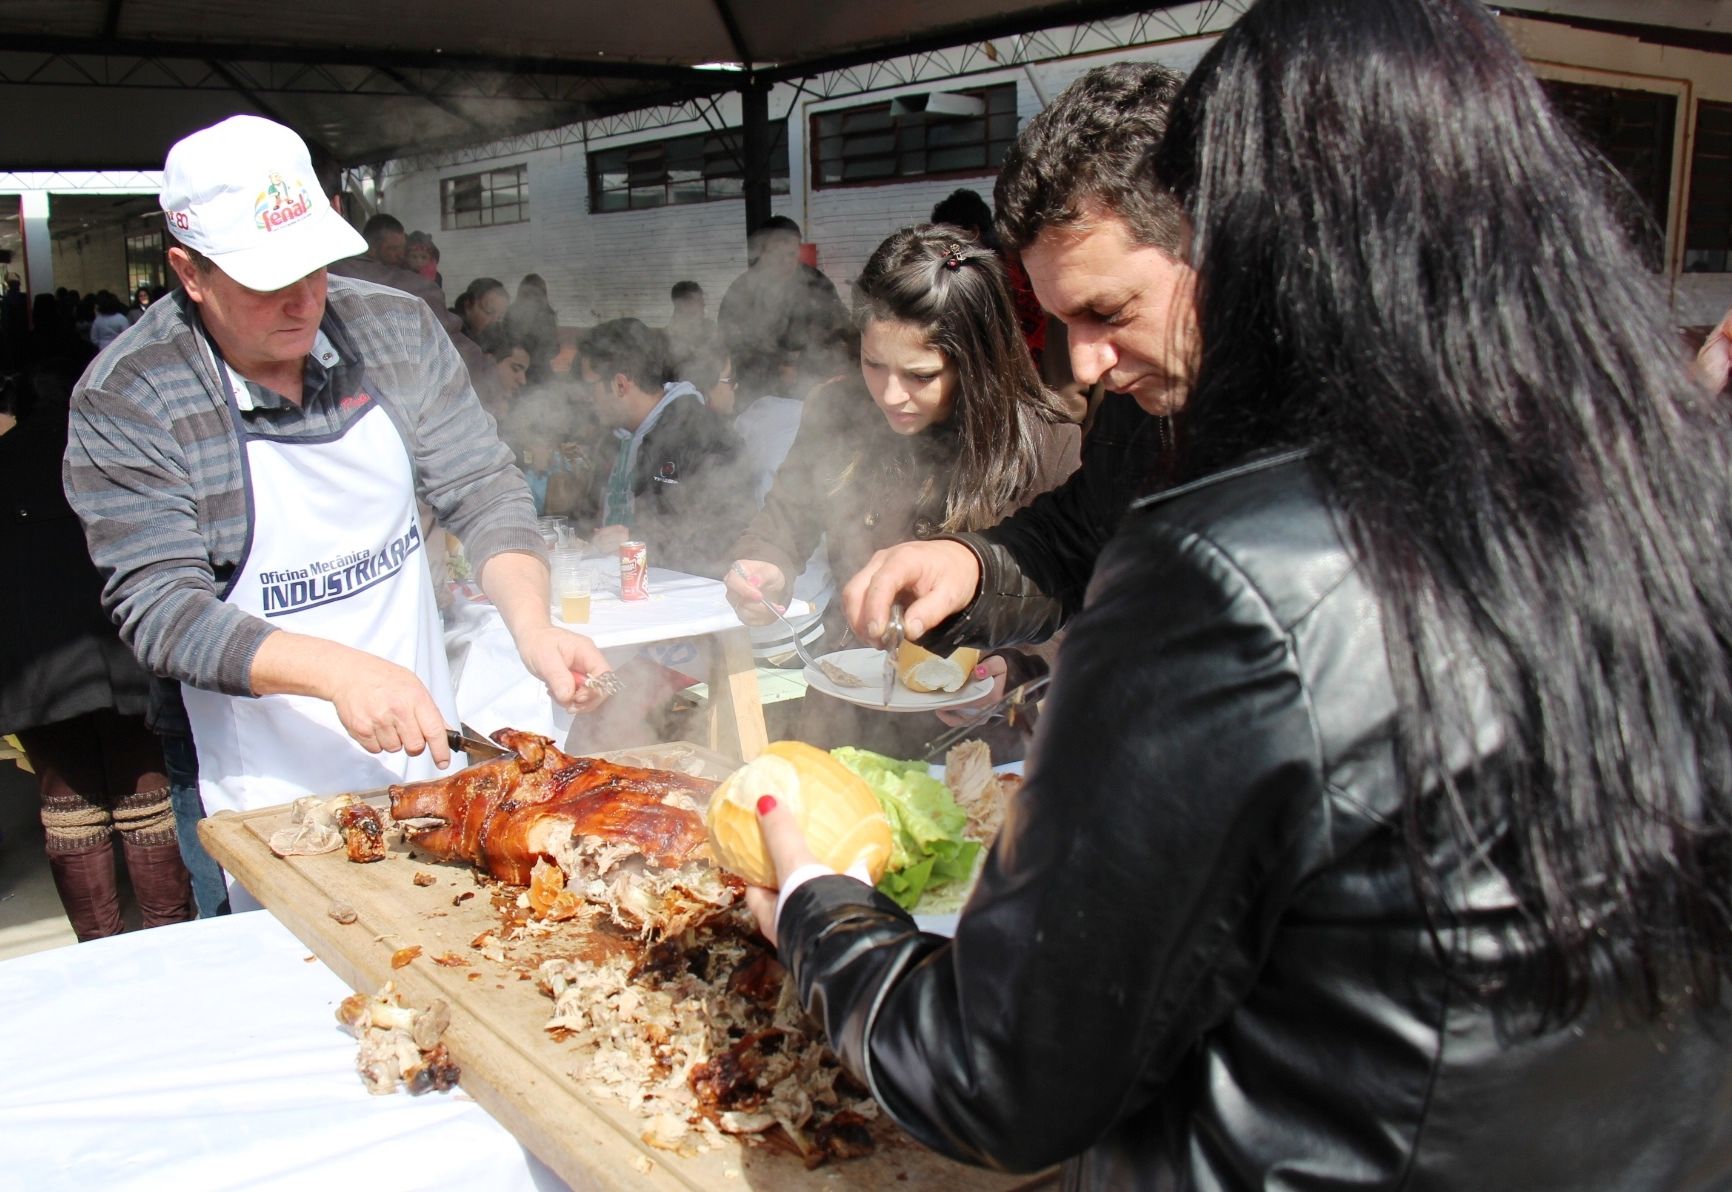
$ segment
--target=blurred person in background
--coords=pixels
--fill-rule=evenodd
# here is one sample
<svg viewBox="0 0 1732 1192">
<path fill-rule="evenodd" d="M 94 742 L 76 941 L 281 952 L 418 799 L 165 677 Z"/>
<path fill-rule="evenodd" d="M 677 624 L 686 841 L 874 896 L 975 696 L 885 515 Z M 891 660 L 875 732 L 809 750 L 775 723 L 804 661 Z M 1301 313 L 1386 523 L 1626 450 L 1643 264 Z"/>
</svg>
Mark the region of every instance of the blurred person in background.
<svg viewBox="0 0 1732 1192">
<path fill-rule="evenodd" d="M 129 324 L 137 322 L 149 305 L 153 298 L 149 287 L 142 285 L 137 287 L 134 293 L 132 304 L 127 308 L 126 313 Z"/>
<path fill-rule="evenodd" d="M 760 511 L 729 553 L 738 563 L 725 577 L 730 601 L 747 625 L 764 625 L 773 619 L 763 604 L 787 605 L 795 578 L 823 538 L 833 575 L 854 575 L 877 550 L 899 541 L 989 526 L 1065 478 L 1076 467 L 1078 434 L 1040 381 L 1020 341 L 1001 263 L 996 255 L 945 224 L 902 229 L 877 247 L 854 286 L 854 323 L 859 335 L 859 368 L 805 399 L 795 438 Z M 903 756 L 935 733 L 928 718 L 864 713 L 809 690 L 799 736 L 813 744 L 854 745 Z M 824 653 L 856 644 L 834 603 L 825 616 Z M 837 364 L 806 364 L 813 374 L 829 373 Z"/>
<path fill-rule="evenodd" d="M 663 383 L 665 342 L 661 332 L 628 317 L 601 324 L 588 333 L 579 344 L 580 375 L 606 433 L 595 463 L 592 500 L 598 512 L 591 546 L 605 553 L 629 539 L 647 543 L 650 564 L 719 579 L 730 557 L 725 550 L 752 513 L 740 465 L 741 445 L 725 419 L 710 408 L 697 388 L 688 382 Z"/>
<path fill-rule="evenodd" d="M 505 333 L 523 344 L 530 358 L 526 379 L 533 384 L 542 384 L 550 379 L 552 361 L 559 351 L 558 316 L 549 303 L 546 283 L 539 273 L 529 273 L 524 276 L 519 285 L 516 298 L 508 308 L 504 320 Z"/>
<path fill-rule="evenodd" d="M 700 357 L 715 356 L 721 334 L 716 322 L 706 316 L 706 298 L 701 286 L 696 281 L 682 280 L 674 284 L 670 292 L 672 314 L 664 332 L 666 337 L 670 372 L 675 379 L 685 379 L 686 370 L 693 368 Z M 719 349 L 725 353 L 727 347 L 723 343 Z"/>
<path fill-rule="evenodd" d="M 366 256 L 379 263 L 397 268 L 405 268 L 407 237 L 403 224 L 394 216 L 381 212 L 369 217 L 362 229 L 362 236 L 367 244 Z"/>
<path fill-rule="evenodd" d="M 97 295 L 90 293 L 73 299 L 73 328 L 75 338 L 82 344 L 90 344 L 90 329 L 95 320 Z"/>
<path fill-rule="evenodd" d="M 952 940 L 930 935 L 867 885 L 812 865 L 793 816 L 766 800 L 762 821 L 784 889 L 748 894 L 800 994 L 851 1072 L 914 1137 L 947 1155 L 1002 1170 L 1035 1171 L 1062 1160 L 1068 1188 L 1396 1187 L 1481 1190 L 1722 1188 L 1732 1184 L 1732 718 L 1732 411 L 1691 376 L 1661 288 L 1619 226 L 1610 167 L 1576 138 L 1490 10 L 1473 0 L 1260 0 L 1209 50 L 1177 99 L 1165 142 L 1130 175 L 1178 197 L 1184 216 L 1151 230 L 1094 206 L 1056 210 L 1022 255 L 1037 291 L 1070 328 L 1072 360 L 1162 408 L 1185 407 L 1184 485 L 1137 503 L 1105 552 L 1064 644 L 1025 774 Z"/>
<path fill-rule="evenodd" d="M 167 778 L 157 740 L 145 723 L 150 680 L 101 607 L 102 579 L 89 557 L 81 528 L 62 489 L 61 470 L 67 435 L 67 401 L 79 367 L 65 360 L 40 364 L 10 393 L 18 424 L 0 437 L 0 499 L 9 515 L 0 519 L 0 550 L 21 569 L 0 590 L 0 733 L 15 733 L 37 777 L 49 865 L 57 893 L 79 941 L 117 934 L 123 929 L 115 850 L 118 841 L 144 928 L 185 921 L 196 916 L 189 876 L 181 857 Z"/>
<path fill-rule="evenodd" d="M 404 265 L 442 288 L 443 282 L 438 266 L 441 254 L 429 233 L 417 230 L 410 233 L 406 240 Z"/>
<path fill-rule="evenodd" d="M 1048 318 L 1035 295 L 1025 271 L 1015 256 L 1004 251 L 996 234 L 992 209 L 978 191 L 960 187 L 934 206 L 930 221 L 959 227 L 971 238 L 998 254 L 1005 267 L 1019 328 L 1037 372 L 1042 374 Z"/>
<path fill-rule="evenodd" d="M 490 327 L 504 318 L 510 306 L 510 300 L 503 284 L 493 277 L 476 278 L 457 299 L 452 310 L 462 321 L 462 333 L 479 344 Z"/>
<path fill-rule="evenodd" d="M 102 351 L 132 324 L 126 316 L 126 310 L 116 294 L 102 289 L 95 297 L 96 316 L 92 323 L 89 335 L 90 341 L 97 352 Z"/>
<path fill-rule="evenodd" d="M 0 372 L 13 372 L 23 369 L 29 354 L 29 299 L 22 289 L 22 279 L 16 274 L 5 275 L 4 288 L 0 292 Z"/>
<path fill-rule="evenodd" d="M 734 365 L 743 398 L 776 392 L 780 366 L 790 353 L 798 353 L 810 343 L 827 343 L 850 325 L 832 282 L 820 270 L 800 260 L 801 239 L 799 225 L 785 216 L 772 216 L 751 235 L 748 245 L 748 269 L 727 288 L 718 312 L 718 323 Z"/>
</svg>

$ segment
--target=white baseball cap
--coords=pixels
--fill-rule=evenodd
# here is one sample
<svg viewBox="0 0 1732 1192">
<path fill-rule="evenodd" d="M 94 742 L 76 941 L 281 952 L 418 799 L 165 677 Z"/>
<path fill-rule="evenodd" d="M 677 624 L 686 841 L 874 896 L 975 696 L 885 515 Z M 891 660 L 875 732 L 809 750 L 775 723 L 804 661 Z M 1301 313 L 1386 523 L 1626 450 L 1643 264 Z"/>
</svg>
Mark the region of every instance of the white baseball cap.
<svg viewBox="0 0 1732 1192">
<path fill-rule="evenodd" d="M 185 246 L 204 254 L 240 285 L 263 292 L 280 290 L 334 261 L 366 252 L 366 242 L 331 206 L 321 190 L 304 141 L 288 127 L 257 116 L 235 116 L 183 138 L 168 151 L 160 201 L 170 233 Z"/>
</svg>

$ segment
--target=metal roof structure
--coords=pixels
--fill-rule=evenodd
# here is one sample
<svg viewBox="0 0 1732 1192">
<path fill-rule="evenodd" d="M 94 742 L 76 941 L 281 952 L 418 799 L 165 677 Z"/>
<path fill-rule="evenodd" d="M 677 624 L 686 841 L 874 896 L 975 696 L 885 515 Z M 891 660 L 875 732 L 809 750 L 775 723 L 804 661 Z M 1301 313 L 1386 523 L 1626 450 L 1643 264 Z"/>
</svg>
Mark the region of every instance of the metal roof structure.
<svg viewBox="0 0 1732 1192">
<path fill-rule="evenodd" d="M 0 170 L 155 169 L 178 137 L 236 112 L 253 112 L 285 122 L 340 164 L 354 166 L 797 78 L 883 58 L 1129 13 L 1181 6 L 1174 0 L 887 0 L 864 4 L 816 0 L 657 0 L 634 6 L 615 0 L 308 0 L 240 5 L 224 0 L 3 0 L 0 20 Z"/>
</svg>

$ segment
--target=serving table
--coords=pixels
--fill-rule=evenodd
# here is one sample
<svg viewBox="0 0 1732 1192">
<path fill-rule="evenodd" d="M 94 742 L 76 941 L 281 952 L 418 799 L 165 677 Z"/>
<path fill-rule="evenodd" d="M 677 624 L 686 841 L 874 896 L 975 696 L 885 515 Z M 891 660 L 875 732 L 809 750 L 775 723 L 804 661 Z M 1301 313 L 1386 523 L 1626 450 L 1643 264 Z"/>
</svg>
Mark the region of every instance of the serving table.
<svg viewBox="0 0 1732 1192">
<path fill-rule="evenodd" d="M 280 974 L 289 951 L 325 973 L 316 989 L 306 979 L 295 983 L 297 1004 L 292 1035 L 319 1033 L 321 1044 L 320 1074 L 341 1098 L 358 1105 L 392 1101 L 403 1108 L 458 1100 L 453 1094 L 369 1098 L 353 1069 L 356 1044 L 330 1017 L 347 988 L 371 992 L 393 980 L 408 1005 L 423 1006 L 442 999 L 452 1008 L 445 1044 L 462 1068 L 461 1096 L 479 1103 L 499 1133 L 522 1144 L 517 1152 L 495 1137 L 478 1153 L 496 1167 L 511 1167 L 514 1182 L 439 1180 L 437 1186 L 503 1188 L 540 1185 L 549 1169 L 573 1188 L 756 1189 L 875 1189 L 893 1186 L 942 1187 L 960 1192 L 1046 1186 L 1046 1181 L 989 1174 L 938 1158 L 886 1124 L 875 1155 L 808 1171 L 791 1148 L 749 1144 L 729 1137 L 710 1149 L 669 1151 L 646 1141 L 647 1123 L 617 1099 L 582 1083 L 575 1073 L 580 1056 L 545 1030 L 553 1005 L 523 969 L 491 959 L 477 941 L 503 924 L 495 893 L 464 865 L 431 862 L 400 841 L 380 863 L 354 864 L 341 852 L 279 859 L 267 848 L 270 835 L 288 822 L 288 807 L 213 815 L 200 828 L 212 854 L 305 946 L 287 949 L 278 929 L 260 929 L 274 950 L 273 971 Z M 613 755 L 616 760 L 667 765 L 720 777 L 733 762 L 687 742 Z M 202 1036 L 181 1003 L 171 1007 L 178 1033 L 227 1052 L 233 1042 L 222 1034 Z M 284 1021 L 278 1013 L 248 1036 L 261 1043 Z M 344 925 L 329 914 L 335 901 L 354 909 L 356 920 Z M 381 1186 L 410 1188 L 416 1182 L 397 1178 Z M 273 988 L 264 999 L 274 1007 L 281 999 Z M 256 912 L 236 919 L 270 920 Z M 212 981 L 214 997 L 228 982 Z"/>
<path fill-rule="evenodd" d="M 692 667 L 710 683 L 701 745 L 732 758 L 750 761 L 765 747 L 767 736 L 749 633 L 725 598 L 725 586 L 718 581 L 658 568 L 649 569 L 649 599 L 625 602 L 618 597 L 618 563 L 605 557 L 585 564 L 594 570 L 590 621 L 582 624 L 555 623 L 590 637 L 616 666 L 650 645 L 660 660 L 677 668 Z M 507 726 L 539 733 L 560 743 L 568 738 L 574 715 L 548 698 L 544 686 L 524 668 L 497 609 L 483 600 L 458 598 L 445 615 L 447 648 L 460 718 L 485 733 Z"/>
</svg>

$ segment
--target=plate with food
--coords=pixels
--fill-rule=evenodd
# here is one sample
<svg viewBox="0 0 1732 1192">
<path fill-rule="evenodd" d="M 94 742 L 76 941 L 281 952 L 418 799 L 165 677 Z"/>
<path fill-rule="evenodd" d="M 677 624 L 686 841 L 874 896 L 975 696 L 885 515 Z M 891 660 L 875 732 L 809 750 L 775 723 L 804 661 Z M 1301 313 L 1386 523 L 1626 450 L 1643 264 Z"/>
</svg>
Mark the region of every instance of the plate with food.
<svg viewBox="0 0 1732 1192">
<path fill-rule="evenodd" d="M 905 643 L 896 653 L 896 678 L 888 706 L 883 703 L 883 676 L 886 651 L 867 647 L 838 651 L 817 658 L 818 665 L 803 668 L 808 687 L 845 701 L 890 712 L 928 712 L 965 705 L 991 694 L 992 679 L 975 679 L 972 673 L 979 658 L 979 650 L 963 648 L 946 657 L 935 655 L 912 643 Z"/>
</svg>

